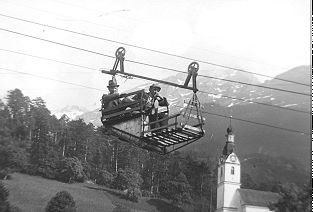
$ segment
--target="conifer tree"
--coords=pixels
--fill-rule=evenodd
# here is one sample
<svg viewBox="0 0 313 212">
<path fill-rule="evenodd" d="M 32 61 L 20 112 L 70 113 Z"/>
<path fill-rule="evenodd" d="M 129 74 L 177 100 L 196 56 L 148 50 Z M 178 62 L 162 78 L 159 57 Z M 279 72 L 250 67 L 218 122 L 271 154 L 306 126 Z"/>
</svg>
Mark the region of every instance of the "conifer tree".
<svg viewBox="0 0 313 212">
<path fill-rule="evenodd" d="M 22 140 L 26 138 L 28 133 L 27 133 L 29 129 L 29 115 L 28 117 L 30 110 L 30 101 L 29 97 L 23 95 L 22 91 L 18 89 L 13 89 L 15 90 L 11 90 L 7 93 L 9 93 L 7 97 L 7 105 L 9 110 L 12 117 L 10 120 L 10 127 L 12 130 L 12 134 L 13 136 Z"/>
</svg>

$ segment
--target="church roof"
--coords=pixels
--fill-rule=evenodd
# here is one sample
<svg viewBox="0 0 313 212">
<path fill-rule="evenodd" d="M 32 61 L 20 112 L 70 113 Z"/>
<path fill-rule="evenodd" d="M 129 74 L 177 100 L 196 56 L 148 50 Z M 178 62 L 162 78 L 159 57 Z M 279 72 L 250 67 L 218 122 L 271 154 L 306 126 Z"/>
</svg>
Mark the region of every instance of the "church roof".
<svg viewBox="0 0 313 212">
<path fill-rule="evenodd" d="M 281 196 L 277 193 L 262 191 L 255 190 L 249 189 L 238 189 L 239 194 L 240 192 L 241 200 L 244 202 L 241 204 L 245 205 L 249 205 L 258 206 L 268 207 L 270 203 L 274 203 L 278 201 L 280 197 Z"/>
</svg>

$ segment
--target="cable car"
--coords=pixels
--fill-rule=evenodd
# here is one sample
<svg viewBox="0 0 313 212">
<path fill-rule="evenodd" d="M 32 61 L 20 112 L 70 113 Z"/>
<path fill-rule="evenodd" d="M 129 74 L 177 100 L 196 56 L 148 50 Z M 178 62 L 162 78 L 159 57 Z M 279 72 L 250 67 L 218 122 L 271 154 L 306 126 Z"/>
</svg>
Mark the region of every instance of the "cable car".
<svg viewBox="0 0 313 212">
<path fill-rule="evenodd" d="M 109 129 L 116 136 L 120 139 L 138 147 L 161 154 L 166 154 L 181 148 L 194 142 L 204 136 L 204 132 L 203 127 L 204 123 L 200 108 L 200 103 L 196 94 L 198 90 L 196 87 L 196 78 L 199 67 L 198 63 L 192 62 L 188 68 L 188 75 L 184 84 L 185 85 L 181 85 L 124 72 L 124 63 L 125 49 L 121 47 L 115 53 L 116 59 L 113 68 L 109 71 L 102 70 L 102 73 L 111 74 L 112 80 L 116 82 L 115 75 L 121 75 L 141 78 L 166 84 L 186 89 L 193 90 L 193 94 L 186 107 L 178 113 L 171 114 L 167 105 L 163 106 L 163 111 L 155 110 L 157 114 L 154 114 L 155 119 L 152 119 L 152 108 L 161 109 L 161 105 L 157 106 L 149 104 L 147 98 L 147 94 L 144 90 L 140 90 L 120 95 L 113 96 L 109 101 L 117 101 L 120 103 L 113 107 L 107 108 L 102 105 L 101 111 L 102 115 L 101 120 L 104 126 Z M 188 88 L 188 83 L 192 77 L 193 86 Z M 117 70 L 118 65 L 120 65 L 120 70 Z M 124 101 L 126 98 L 132 101 Z"/>
</svg>

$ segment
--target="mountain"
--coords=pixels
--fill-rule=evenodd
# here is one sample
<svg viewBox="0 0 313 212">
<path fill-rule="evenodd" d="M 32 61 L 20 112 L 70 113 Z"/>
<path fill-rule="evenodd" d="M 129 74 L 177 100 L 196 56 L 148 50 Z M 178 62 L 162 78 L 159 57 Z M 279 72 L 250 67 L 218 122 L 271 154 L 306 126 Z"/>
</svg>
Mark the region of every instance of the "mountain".
<svg viewBox="0 0 313 212">
<path fill-rule="evenodd" d="M 308 96 L 301 95 L 291 94 L 284 92 L 277 91 L 273 90 L 271 95 L 274 95 L 276 99 L 273 103 L 281 106 L 309 111 L 311 99 L 310 90 L 311 85 L 310 80 L 310 66 L 299 66 L 281 74 L 272 80 L 264 82 L 264 85 L 270 87 L 282 89 L 297 92 L 304 93 Z M 307 86 L 292 83 L 288 82 L 284 82 L 277 79 L 285 79 L 300 83 L 306 84 Z"/>
<path fill-rule="evenodd" d="M 242 120 L 248 120 L 252 122 L 261 123 L 284 128 L 298 130 L 310 133 L 310 118 L 309 114 L 301 114 L 296 112 L 266 107 L 261 105 L 249 104 L 246 105 L 237 105 L 232 107 L 232 126 L 235 136 L 236 152 L 242 156 L 253 153 L 258 153 L 271 156 L 291 158 L 301 162 L 305 167 L 309 168 L 310 156 L 310 140 L 309 136 L 291 132 L 285 131 L 262 125 L 235 120 L 236 117 Z M 206 124 L 204 128 L 206 132 L 205 136 L 200 140 L 190 145 L 183 149 L 185 151 L 192 150 L 205 157 L 208 155 L 215 156 L 219 155 L 225 143 L 226 128 L 229 126 L 230 120 L 216 115 L 204 114 L 206 120 Z M 210 113 L 225 115 L 225 107 L 215 104 L 204 104 L 204 110 Z"/>
<path fill-rule="evenodd" d="M 88 110 L 82 107 L 78 107 L 78 106 L 73 105 L 71 106 L 67 106 L 63 108 L 52 112 L 52 114 L 53 114 L 58 118 L 59 118 L 64 114 L 66 114 L 69 118 L 73 120 L 74 119 L 78 116 L 79 116 L 87 112 L 88 112 Z"/>
<path fill-rule="evenodd" d="M 99 109 L 94 109 L 96 110 L 86 112 L 80 115 L 76 116 L 76 120 L 77 119 L 81 118 L 82 119 L 87 123 L 91 123 L 95 126 L 102 126 L 101 120 L 100 119 L 101 117 L 100 106 Z"/>
<path fill-rule="evenodd" d="M 242 176 L 248 174 L 251 178 L 254 183 L 265 186 L 269 187 L 274 184 L 278 182 L 285 183 L 291 182 L 295 183 L 299 186 L 302 186 L 309 181 L 310 177 L 309 172 L 305 171 L 300 164 L 296 161 L 289 158 L 283 157 L 271 157 L 267 155 L 263 154 L 253 153 L 255 154 L 250 154 L 240 159 L 242 171 Z M 266 188 L 261 188 L 262 190 L 265 189 L 266 191 Z"/>
<path fill-rule="evenodd" d="M 279 80 L 280 79 L 290 80 L 309 84 L 310 74 L 310 66 L 300 66 L 279 75 L 274 79 L 259 83 L 257 79 L 250 74 L 237 71 L 230 73 L 221 71 L 221 76 L 217 70 L 206 74 L 212 76 L 230 80 L 242 81 L 246 84 L 241 84 L 205 77 L 197 77 L 197 83 L 198 89 L 205 92 L 198 92 L 198 96 L 202 104 L 206 121 L 204 128 L 206 132 L 205 136 L 198 141 L 182 149 L 182 151 L 187 151 L 191 150 L 204 157 L 208 155 L 214 156 L 219 154 L 225 142 L 226 129 L 229 124 L 230 120 L 220 116 L 233 116 L 232 124 L 236 138 L 236 147 L 239 155 L 244 155 L 254 153 L 259 153 L 271 156 L 292 158 L 299 161 L 308 168 L 310 160 L 310 143 L 309 136 L 298 133 L 288 132 L 277 128 L 285 128 L 310 133 L 310 96 L 302 95 L 274 90 L 267 89 L 261 86 L 270 87 L 310 94 L 310 86 L 301 85 Z M 166 85 L 162 85 L 161 96 L 167 97 L 172 113 L 179 111 L 186 100 L 191 97 L 192 91 L 178 88 Z M 101 126 L 99 109 L 94 111 L 82 114 L 79 118 L 83 118 L 86 122 L 91 122 L 97 126 Z M 164 80 L 175 83 L 183 84 L 187 75 L 179 74 L 171 77 Z M 303 113 L 251 103 L 251 101 L 299 110 L 306 111 L 309 113 Z M 131 90 L 148 88 L 151 83 Z M 272 128 L 265 125 L 272 125 L 278 127 Z M 257 84 L 260 86 L 251 86 L 247 84 Z M 263 125 L 253 123 L 253 122 L 262 123 Z M 245 122 L 238 119 L 251 121 Z"/>
<path fill-rule="evenodd" d="M 261 153 L 271 156 L 292 158 L 298 160 L 307 168 L 309 168 L 310 158 L 310 140 L 309 136 L 298 133 L 289 132 L 269 127 L 264 125 L 269 125 L 310 133 L 311 122 L 309 112 L 310 110 L 310 96 L 306 96 L 273 90 L 266 89 L 261 87 L 243 86 L 241 93 L 237 92 L 239 96 L 244 99 L 250 98 L 250 100 L 278 106 L 300 110 L 307 111 L 308 113 L 302 113 L 294 111 L 290 111 L 247 102 L 241 102 L 234 100 L 229 100 L 231 107 L 227 106 L 219 101 L 203 104 L 205 111 L 226 116 L 233 115 L 232 124 L 236 138 L 236 145 L 237 151 L 240 155 L 244 155 L 254 153 Z M 184 150 L 193 150 L 204 156 L 208 154 L 213 155 L 220 152 L 225 142 L 226 129 L 229 124 L 229 120 L 225 118 L 214 115 L 204 114 L 206 119 L 206 134 L 202 140 L 186 147 Z M 277 76 L 277 78 L 296 81 L 309 84 L 308 81 L 310 74 L 310 66 L 300 66 Z M 310 94 L 310 87 L 291 83 L 279 80 L 275 78 L 259 85 Z M 261 125 L 235 120 L 235 118 L 266 124 Z M 223 90 L 232 90 L 228 86 Z M 234 96 L 233 92 L 228 96 Z"/>
</svg>

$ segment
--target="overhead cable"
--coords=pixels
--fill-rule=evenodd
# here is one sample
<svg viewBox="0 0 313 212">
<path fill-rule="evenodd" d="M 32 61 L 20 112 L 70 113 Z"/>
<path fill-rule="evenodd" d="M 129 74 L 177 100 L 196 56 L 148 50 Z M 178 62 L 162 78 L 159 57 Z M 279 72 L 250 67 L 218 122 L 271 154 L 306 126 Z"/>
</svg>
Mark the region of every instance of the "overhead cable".
<svg viewBox="0 0 313 212">
<path fill-rule="evenodd" d="M 218 95 L 224 98 L 227 98 L 241 101 L 246 102 L 257 104 L 261 105 L 275 108 L 280 109 L 293 111 L 303 113 L 310 113 L 310 112 L 294 109 L 292 108 L 288 108 L 276 105 L 268 104 L 254 101 L 247 99 L 240 98 L 223 95 L 210 92 L 203 91 L 199 91 L 200 93 L 204 93 L 212 95 Z M 12 53 L 17 54 L 24 56 L 32 57 L 38 59 L 50 61 L 63 64 L 81 68 L 88 69 L 94 71 L 98 71 L 101 73 L 98 69 L 93 68 L 76 64 L 63 61 L 52 59 L 44 57 L 38 56 L 33 55 L 15 51 L 11 50 L 5 49 L 0 48 L 0 51 L 4 51 Z"/>
<path fill-rule="evenodd" d="M 45 39 L 30 35 L 10 30 L 2 28 L 0 28 L 0 30 L 15 34 L 43 41 L 48 42 L 59 45 L 78 50 L 103 56 L 111 58 L 116 58 L 113 56 L 86 49 L 58 42 Z M 203 75 L 197 75 L 207 78 L 216 79 L 218 80 L 231 82 L 241 84 L 258 87 L 274 90 L 290 93 L 307 96 L 312 96 L 309 94 L 299 92 L 270 87 L 259 85 L 237 81 L 231 80 L 215 77 Z M 142 65 L 171 71 L 179 73 L 183 73 L 186 74 L 185 72 L 170 68 L 154 65 L 142 62 L 131 60 L 124 60 L 133 63 Z"/>
<path fill-rule="evenodd" d="M 9 53 L 19 54 L 19 55 L 31 57 L 43 60 L 45 60 L 58 63 L 68 65 L 77 67 L 85 69 L 88 69 L 94 71 L 99 71 L 99 73 L 101 73 L 99 69 L 89 67 L 81 65 L 76 64 L 63 61 L 53 59 L 40 56 L 38 56 L 34 55 L 21 52 L 11 50 L 7 49 L 0 48 L 0 51 L 11 52 Z"/>
<path fill-rule="evenodd" d="M 100 89 L 92 87 L 79 84 L 65 81 L 51 78 L 38 75 L 29 73 L 16 70 L 5 68 L 0 67 L 1 70 L 10 71 L 8 72 L 13 72 L 21 74 L 28 75 L 34 77 L 45 79 L 58 82 L 72 85 L 81 87 L 85 88 L 90 89 L 101 91 L 105 91 L 102 89 Z"/>
<path fill-rule="evenodd" d="M 218 114 L 214 113 L 206 112 L 207 111 L 202 111 L 202 113 L 218 116 L 226 118 L 231 118 L 234 120 L 236 120 L 249 123 L 265 126 L 281 130 L 297 133 L 299 133 L 303 135 L 311 135 L 308 133 L 296 130 L 279 127 L 263 123 L 255 122 L 243 119 L 237 118 L 232 117 Z M 94 90 L 103 91 L 102 89 L 95 88 L 74 83 L 65 81 L 41 76 L 25 72 L 15 70 L 6 68 L 2 68 L 0 67 L 1 70 L 6 70 L 6 71 L 18 73 L 28 75 L 34 77 L 42 78 L 45 79 L 55 81 L 62 83 L 68 84 Z M 184 107 L 174 106 L 177 107 L 182 108 Z"/>
<path fill-rule="evenodd" d="M 311 85 L 299 82 L 294 81 L 271 76 L 263 74 L 261 74 L 249 71 L 242 69 L 232 67 L 215 63 L 197 59 L 178 55 L 162 51 L 156 50 L 127 43 L 101 37 L 88 34 L 75 31 L 58 27 L 53 26 L 32 21 L 20 18 L 7 15 L 3 14 L 0 13 L 0 16 L 25 22 L 42 26 L 52 28 L 58 30 L 67 32 L 80 35 L 83 36 L 92 38 L 106 41 L 136 48 L 148 51 L 157 53 L 174 57 L 189 60 L 195 61 L 214 66 L 223 68 L 237 71 L 256 75 L 264 77 L 278 80 L 287 82 L 301 85 L 306 86 L 311 86 Z"/>
<path fill-rule="evenodd" d="M 212 113 L 204 111 L 203 112 L 203 113 L 211 115 L 218 116 L 226 118 L 231 118 L 231 119 L 240 121 L 250 123 L 259 125 L 268 127 L 277 129 L 286 131 L 290 132 L 297 133 L 304 135 L 311 136 L 311 134 L 309 133 L 297 130 L 291 129 L 280 127 L 275 126 L 273 125 L 262 123 L 251 121 L 244 119 L 237 118 L 232 116 L 227 116 L 219 114 Z"/>
<path fill-rule="evenodd" d="M 244 119 L 237 118 L 232 116 L 228 116 L 215 113 L 211 113 L 206 111 L 200 111 L 205 114 L 217 116 L 227 118 L 231 118 L 232 120 L 236 120 L 249 123 L 255 124 L 272 128 L 286 131 L 294 133 L 298 133 L 302 135 L 312 136 L 311 135 L 310 133 L 309 133 L 297 130 L 285 128 L 272 125 L 269 124 L 256 122 Z M 175 107 L 184 109 L 184 107 L 180 106 L 175 106 Z"/>
</svg>

